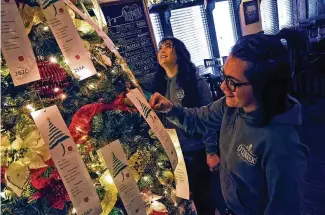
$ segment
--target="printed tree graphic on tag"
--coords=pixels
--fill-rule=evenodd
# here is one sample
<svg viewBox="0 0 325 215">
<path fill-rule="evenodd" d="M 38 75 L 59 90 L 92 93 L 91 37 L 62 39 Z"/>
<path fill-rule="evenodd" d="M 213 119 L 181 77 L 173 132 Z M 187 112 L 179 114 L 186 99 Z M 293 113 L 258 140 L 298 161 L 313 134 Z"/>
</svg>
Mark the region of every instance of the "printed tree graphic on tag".
<svg viewBox="0 0 325 215">
<path fill-rule="evenodd" d="M 54 9 L 55 13 L 55 17 L 57 14 L 57 10 L 55 6 L 54 5 L 55 2 L 58 2 L 58 0 L 42 0 L 42 8 L 45 9 L 52 5 Z"/>
<path fill-rule="evenodd" d="M 128 166 L 126 165 L 117 158 L 114 153 L 112 153 L 113 159 L 113 178 L 115 178 L 118 174 L 122 172 L 123 180 L 121 181 L 124 181 L 124 175 L 122 171 Z"/>
<path fill-rule="evenodd" d="M 145 117 L 145 119 L 147 119 L 149 115 L 151 118 L 153 122 L 154 120 L 150 113 L 151 113 L 152 109 L 149 107 L 148 107 L 137 98 L 137 100 L 138 100 L 140 104 Z"/>
<path fill-rule="evenodd" d="M 63 157 L 65 154 L 65 148 L 63 144 L 63 140 L 64 141 L 70 137 L 65 134 L 61 131 L 55 126 L 54 125 L 50 120 L 51 119 L 48 119 L 49 125 L 49 141 L 50 149 L 54 149 L 58 144 L 62 144 L 61 145 L 63 149 Z"/>
</svg>

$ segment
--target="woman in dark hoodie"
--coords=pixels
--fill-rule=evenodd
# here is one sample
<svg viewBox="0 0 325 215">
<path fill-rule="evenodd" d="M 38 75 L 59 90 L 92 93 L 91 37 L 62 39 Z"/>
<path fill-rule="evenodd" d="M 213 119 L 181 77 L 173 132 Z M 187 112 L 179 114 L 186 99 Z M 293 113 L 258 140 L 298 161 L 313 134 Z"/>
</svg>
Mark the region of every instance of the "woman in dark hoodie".
<svg viewBox="0 0 325 215">
<path fill-rule="evenodd" d="M 189 52 L 183 42 L 173 37 L 167 37 L 162 40 L 159 45 L 158 56 L 157 55 L 159 64 L 156 73 L 147 76 L 140 83 L 143 89 L 152 93 L 158 92 L 176 104 L 191 108 L 204 106 L 209 104 L 212 100 L 210 89 L 204 79 L 197 75 L 197 71 L 195 66 L 191 61 L 191 57 Z M 194 201 L 198 214 L 207 215 L 214 214 L 214 208 L 210 185 L 210 173 L 206 160 L 210 158 L 210 150 L 203 145 L 202 135 L 196 133 L 191 135 L 178 128 L 167 120 L 163 120 L 166 128 L 175 128 L 179 139 L 184 156 L 189 179 L 190 191 L 192 193 L 191 197 Z"/>
<path fill-rule="evenodd" d="M 206 144 L 215 151 L 220 150 L 220 163 L 217 158 L 214 163 L 210 163 L 211 168 L 220 166 L 220 173 L 222 192 L 227 205 L 232 214 L 242 215 L 246 214 L 255 215 L 300 215 L 300 186 L 306 169 L 308 149 L 299 139 L 297 128 L 301 123 L 301 107 L 298 101 L 288 95 L 288 88 L 293 74 L 297 73 L 306 59 L 309 47 L 308 39 L 302 32 L 291 29 L 284 29 L 277 35 L 256 34 L 243 37 L 237 41 L 224 67 L 224 80 L 221 87 L 226 96 L 206 107 L 196 108 L 185 108 L 169 101 L 160 94 L 155 94 L 150 101 L 150 105 L 156 110 L 165 111 L 170 118 L 177 124 L 188 132 L 199 132 L 205 135 Z"/>
</svg>

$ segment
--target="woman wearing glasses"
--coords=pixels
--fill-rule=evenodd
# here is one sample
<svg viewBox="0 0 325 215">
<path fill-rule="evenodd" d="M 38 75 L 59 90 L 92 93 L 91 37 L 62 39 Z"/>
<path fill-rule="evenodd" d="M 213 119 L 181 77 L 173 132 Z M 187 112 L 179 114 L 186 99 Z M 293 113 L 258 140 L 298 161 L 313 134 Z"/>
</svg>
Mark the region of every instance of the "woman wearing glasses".
<svg viewBox="0 0 325 215">
<path fill-rule="evenodd" d="M 209 144 L 214 143 L 215 150 L 220 150 L 220 163 L 218 157 L 209 163 L 211 169 L 219 165 L 222 191 L 225 200 L 231 214 L 241 215 L 245 214 L 256 215 L 293 215 L 300 214 L 299 208 L 300 198 L 300 187 L 307 163 L 308 148 L 300 142 L 296 128 L 301 124 L 301 107 L 298 101 L 288 95 L 288 87 L 293 73 L 298 71 L 302 65 L 309 47 L 306 35 L 296 30 L 284 29 L 277 35 L 270 35 L 258 34 L 242 37 L 235 45 L 224 67 L 224 80 L 221 86 L 225 96 L 219 100 L 204 107 L 198 108 L 184 108 L 169 101 L 159 94 L 155 94 L 150 101 L 150 105 L 157 110 L 165 111 L 173 121 L 188 132 L 199 132 L 205 135 L 204 139 Z M 283 43 L 286 39 L 287 43 Z"/>
<path fill-rule="evenodd" d="M 148 75 L 140 83 L 143 89 L 152 93 L 158 92 L 163 95 L 176 104 L 191 108 L 204 106 L 209 104 L 212 100 L 211 92 L 205 80 L 197 75 L 196 67 L 191 61 L 190 54 L 183 42 L 173 37 L 166 37 L 159 44 L 158 59 L 159 65 L 156 73 Z M 204 145 L 202 139 L 202 135 L 195 132 L 191 135 L 178 128 L 167 120 L 164 123 L 167 128 L 175 128 L 182 148 L 188 173 L 191 196 L 195 204 L 198 214 L 207 215 L 214 214 L 214 206 L 210 184 L 210 179 L 211 175 L 206 161 L 207 157 L 206 153 L 211 153 L 210 148 Z"/>
</svg>

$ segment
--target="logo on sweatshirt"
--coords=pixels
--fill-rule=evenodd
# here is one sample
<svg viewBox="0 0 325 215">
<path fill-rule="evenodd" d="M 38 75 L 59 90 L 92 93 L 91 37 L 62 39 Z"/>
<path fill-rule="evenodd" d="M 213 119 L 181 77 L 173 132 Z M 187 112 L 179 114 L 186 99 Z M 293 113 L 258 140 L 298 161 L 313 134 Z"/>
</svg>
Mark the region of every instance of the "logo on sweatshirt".
<svg viewBox="0 0 325 215">
<path fill-rule="evenodd" d="M 176 95 L 177 99 L 181 100 L 185 97 L 185 93 L 183 89 L 179 89 L 178 91 L 177 89 Z"/>
<path fill-rule="evenodd" d="M 241 159 L 242 159 L 250 165 L 255 166 L 257 162 L 258 157 L 252 153 L 252 144 L 251 144 L 248 146 L 247 146 L 243 144 L 239 145 L 237 149 L 237 153 Z"/>
</svg>

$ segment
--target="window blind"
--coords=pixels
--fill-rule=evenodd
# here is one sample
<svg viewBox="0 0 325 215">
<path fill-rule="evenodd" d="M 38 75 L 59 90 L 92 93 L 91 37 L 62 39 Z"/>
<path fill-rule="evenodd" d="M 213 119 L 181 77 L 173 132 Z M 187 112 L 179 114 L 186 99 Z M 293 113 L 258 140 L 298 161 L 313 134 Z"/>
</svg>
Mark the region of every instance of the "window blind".
<svg viewBox="0 0 325 215">
<path fill-rule="evenodd" d="M 308 0 L 308 18 L 310 18 L 314 17 L 318 15 L 318 0 Z"/>
<path fill-rule="evenodd" d="M 283 28 L 295 26 L 295 22 L 296 6 L 295 0 L 278 0 L 277 2 L 279 21 L 279 28 L 281 29 Z"/>
<path fill-rule="evenodd" d="M 220 57 L 227 56 L 228 56 L 231 50 L 235 43 L 235 34 L 232 24 L 233 26 L 231 15 L 231 9 L 228 1 L 223 1 L 221 2 L 216 2 L 215 4 L 215 8 L 213 11 L 213 15 L 217 38 L 220 56 Z"/>
<path fill-rule="evenodd" d="M 279 29 L 278 12 L 278 6 L 276 1 L 272 0 L 262 0 L 261 3 L 261 8 L 262 26 L 265 34 L 274 34 L 278 33 Z"/>
<path fill-rule="evenodd" d="M 161 22 L 159 16 L 159 14 L 157 13 L 151 13 L 150 16 L 151 23 L 152 25 L 155 38 L 157 44 L 157 46 L 163 37 L 164 36 L 162 27 Z"/>
<path fill-rule="evenodd" d="M 209 36 L 205 11 L 203 5 L 198 6 L 194 6 L 185 8 L 171 10 L 171 20 L 170 18 L 173 34 L 174 36 L 184 42 L 191 55 L 192 62 L 194 63 L 199 70 L 200 73 L 204 73 L 211 72 L 211 68 L 206 69 L 204 66 L 204 59 L 208 59 L 212 58 L 212 53 Z"/>
<path fill-rule="evenodd" d="M 237 32 L 236 19 L 235 15 L 234 2 L 231 0 L 226 1 L 228 2 L 229 8 L 230 18 L 231 16 L 232 27 L 234 34 L 234 40 L 237 41 L 239 37 L 239 36 Z"/>
</svg>

